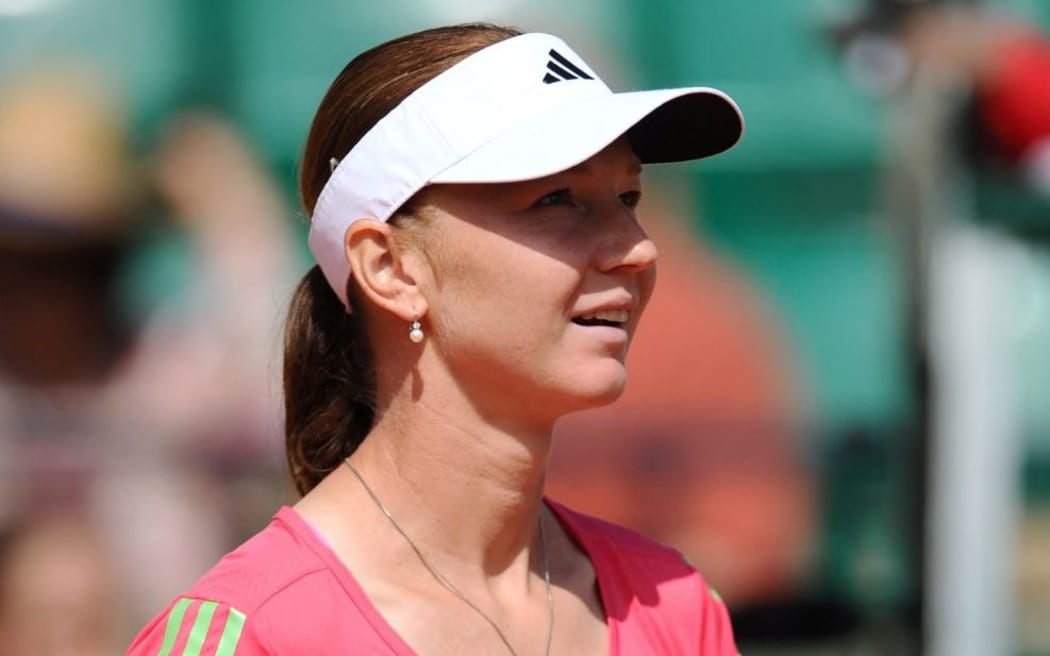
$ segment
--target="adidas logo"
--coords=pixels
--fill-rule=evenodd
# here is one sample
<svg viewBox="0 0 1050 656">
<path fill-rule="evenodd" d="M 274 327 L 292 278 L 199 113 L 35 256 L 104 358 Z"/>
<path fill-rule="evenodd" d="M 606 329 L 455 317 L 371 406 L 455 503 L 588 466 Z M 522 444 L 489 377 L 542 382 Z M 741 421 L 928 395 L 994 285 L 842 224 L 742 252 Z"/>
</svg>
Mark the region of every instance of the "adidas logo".
<svg viewBox="0 0 1050 656">
<path fill-rule="evenodd" d="M 547 84 L 577 79 L 584 79 L 591 80 L 594 78 L 585 72 L 582 68 L 572 62 L 552 48 L 549 52 L 550 58 L 546 66 L 547 72 L 542 81 Z"/>
</svg>

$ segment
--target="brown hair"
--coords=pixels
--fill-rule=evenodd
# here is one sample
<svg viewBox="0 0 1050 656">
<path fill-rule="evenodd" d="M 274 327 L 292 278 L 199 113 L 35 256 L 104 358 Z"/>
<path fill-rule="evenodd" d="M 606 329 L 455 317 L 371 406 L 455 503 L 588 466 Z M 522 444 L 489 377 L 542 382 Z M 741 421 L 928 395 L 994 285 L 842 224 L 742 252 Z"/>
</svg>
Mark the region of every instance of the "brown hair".
<svg viewBox="0 0 1050 656">
<path fill-rule="evenodd" d="M 286 457 L 297 492 L 304 495 L 358 447 L 373 425 L 375 402 L 375 383 L 370 346 L 361 310 L 348 313 L 325 279 L 317 265 L 302 278 L 293 297 L 286 324 L 283 381 L 285 404 Z M 407 35 L 380 45 L 355 57 L 336 78 L 317 110 L 304 150 L 299 183 L 302 205 L 311 215 L 318 197 L 330 175 L 330 158 L 342 158 L 379 120 L 419 87 L 472 53 L 520 33 L 516 30 L 487 24 L 466 24 L 427 30 Z M 349 280 L 347 294 L 352 308 L 359 297 Z M 391 221 L 394 225 L 405 215 L 405 206 Z"/>
</svg>

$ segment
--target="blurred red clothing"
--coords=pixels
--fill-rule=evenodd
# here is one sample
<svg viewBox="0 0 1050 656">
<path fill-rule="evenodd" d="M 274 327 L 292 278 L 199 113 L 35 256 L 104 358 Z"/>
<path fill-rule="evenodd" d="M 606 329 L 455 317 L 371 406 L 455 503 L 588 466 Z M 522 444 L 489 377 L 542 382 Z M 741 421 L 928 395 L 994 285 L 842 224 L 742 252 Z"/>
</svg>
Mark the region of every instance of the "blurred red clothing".
<svg viewBox="0 0 1050 656">
<path fill-rule="evenodd" d="M 998 153 L 1013 161 L 1021 160 L 1033 145 L 1050 138 L 1050 40 L 1035 30 L 1019 29 L 1008 38 L 1002 39 L 985 73 L 976 81 L 975 92 L 979 113 Z"/>
</svg>

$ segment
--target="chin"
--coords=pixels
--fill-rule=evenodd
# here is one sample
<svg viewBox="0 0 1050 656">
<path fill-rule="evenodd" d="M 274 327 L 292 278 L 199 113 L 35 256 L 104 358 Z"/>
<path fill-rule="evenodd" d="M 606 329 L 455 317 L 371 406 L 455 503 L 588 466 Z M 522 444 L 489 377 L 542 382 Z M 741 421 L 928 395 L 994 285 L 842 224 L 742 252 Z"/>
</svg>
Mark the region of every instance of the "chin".
<svg viewBox="0 0 1050 656">
<path fill-rule="evenodd" d="M 626 371 L 620 364 L 617 372 L 606 372 L 589 376 L 581 372 L 577 373 L 572 390 L 573 399 L 578 407 L 572 408 L 571 412 L 604 406 L 612 403 L 621 397 L 626 387 Z"/>
<path fill-rule="evenodd" d="M 559 413 L 558 419 L 571 415 L 594 410 L 610 405 L 620 398 L 623 393 L 611 393 L 607 395 L 595 395 L 585 398 L 578 398 L 573 400 L 577 402 L 572 405 L 567 405 L 563 412 Z"/>
</svg>

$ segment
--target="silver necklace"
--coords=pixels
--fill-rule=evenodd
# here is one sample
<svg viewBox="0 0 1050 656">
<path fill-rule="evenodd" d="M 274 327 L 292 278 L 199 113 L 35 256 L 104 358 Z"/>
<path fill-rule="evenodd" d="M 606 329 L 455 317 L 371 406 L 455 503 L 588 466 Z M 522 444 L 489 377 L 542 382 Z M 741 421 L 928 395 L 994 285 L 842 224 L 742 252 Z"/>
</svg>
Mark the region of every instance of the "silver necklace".
<svg viewBox="0 0 1050 656">
<path fill-rule="evenodd" d="M 376 505 L 383 513 L 412 549 L 422 564 L 435 579 L 488 623 L 497 634 L 512 656 L 519 656 L 495 621 L 483 611 L 432 565 L 420 549 L 412 540 L 377 496 L 348 458 L 343 461 L 359 481 Z M 548 612 L 548 626 L 544 654 L 549 656 L 554 624 L 554 610 L 548 557 L 542 517 L 539 522 L 540 543 L 543 560 Z"/>
</svg>

